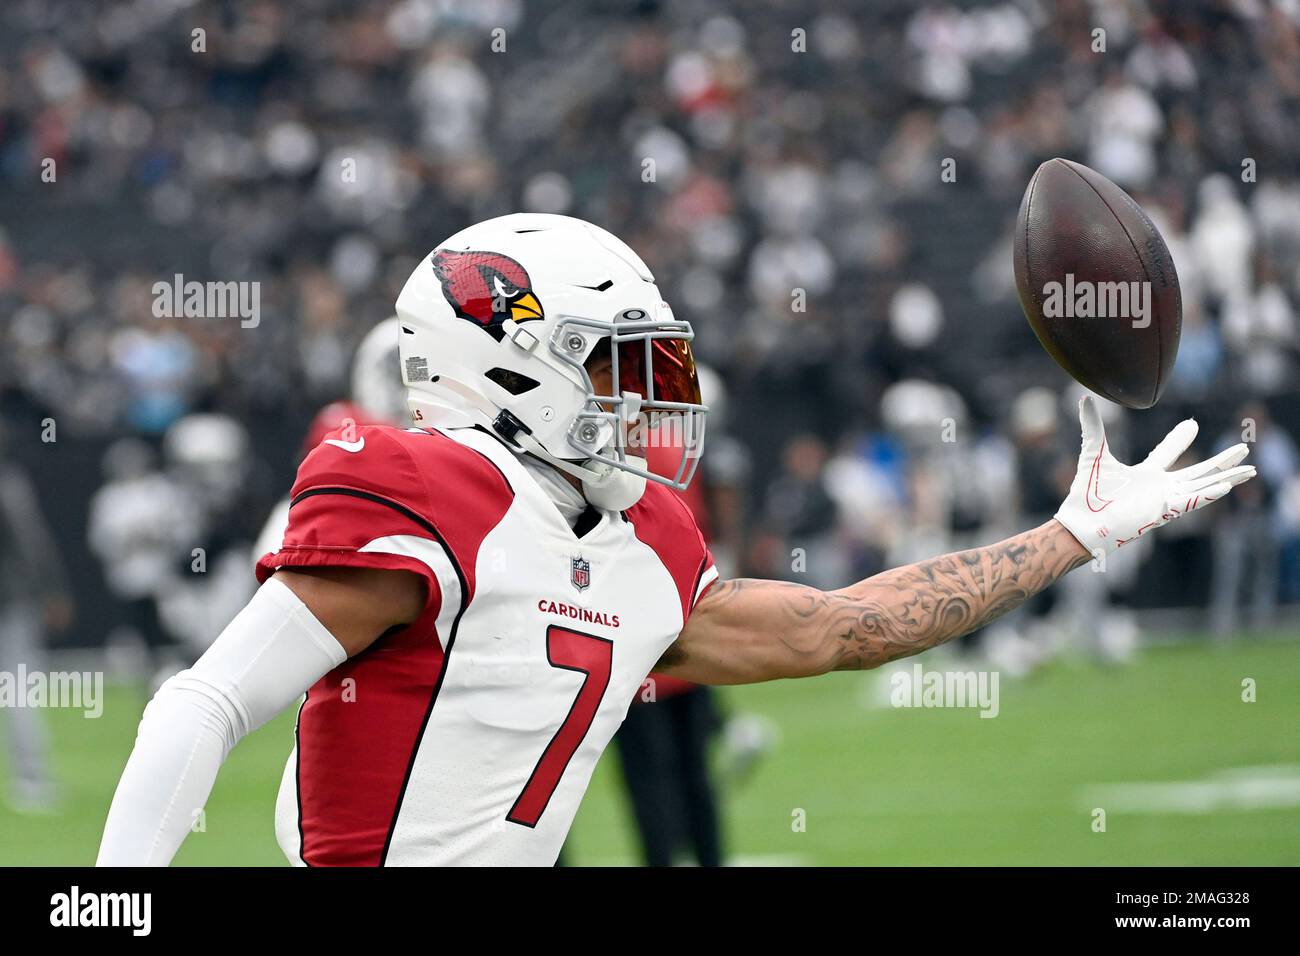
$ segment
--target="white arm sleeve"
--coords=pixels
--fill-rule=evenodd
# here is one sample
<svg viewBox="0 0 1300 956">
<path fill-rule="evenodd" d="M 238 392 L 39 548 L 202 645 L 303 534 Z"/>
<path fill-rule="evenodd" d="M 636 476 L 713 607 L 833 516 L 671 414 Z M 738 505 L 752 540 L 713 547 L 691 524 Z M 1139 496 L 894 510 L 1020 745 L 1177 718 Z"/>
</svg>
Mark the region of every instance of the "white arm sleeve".
<svg viewBox="0 0 1300 956">
<path fill-rule="evenodd" d="M 294 593 L 282 581 L 268 580 L 193 667 L 166 681 L 144 711 L 132 753 L 112 800 L 97 861 L 98 866 L 167 865 L 189 832 L 196 813 L 206 802 L 221 764 L 239 739 L 261 726 L 302 695 L 315 681 L 346 660 L 345 650 Z"/>
</svg>

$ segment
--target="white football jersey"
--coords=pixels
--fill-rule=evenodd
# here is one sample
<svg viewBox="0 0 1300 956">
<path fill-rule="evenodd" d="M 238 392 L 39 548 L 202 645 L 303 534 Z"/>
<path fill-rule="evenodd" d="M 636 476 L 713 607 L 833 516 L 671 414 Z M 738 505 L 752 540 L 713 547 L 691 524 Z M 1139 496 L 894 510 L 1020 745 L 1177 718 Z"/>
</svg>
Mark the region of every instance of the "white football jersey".
<svg viewBox="0 0 1300 956">
<path fill-rule="evenodd" d="M 652 481 L 640 502 L 624 512 L 606 512 L 582 537 L 575 534 L 545 492 L 509 450 L 480 429 L 422 430 L 365 425 L 345 440 L 328 437 L 300 467 L 282 547 L 257 563 L 260 580 L 282 567 L 343 566 L 404 569 L 420 575 L 428 586 L 425 610 L 414 624 L 388 634 L 312 686 L 297 716 L 297 745 L 286 766 L 277 807 L 276 834 L 287 857 L 299 865 L 553 865 L 595 766 L 656 661 L 677 636 L 697 600 L 718 575 L 689 510 L 674 493 Z"/>
</svg>

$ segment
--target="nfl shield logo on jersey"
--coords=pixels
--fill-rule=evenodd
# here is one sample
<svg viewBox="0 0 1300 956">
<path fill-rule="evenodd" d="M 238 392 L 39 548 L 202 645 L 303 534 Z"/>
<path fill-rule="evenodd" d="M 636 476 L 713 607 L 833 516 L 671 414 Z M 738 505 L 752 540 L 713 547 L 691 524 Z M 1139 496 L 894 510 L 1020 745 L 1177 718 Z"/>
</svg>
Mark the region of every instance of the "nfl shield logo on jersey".
<svg viewBox="0 0 1300 956">
<path fill-rule="evenodd" d="M 591 573 L 590 562 L 581 556 L 571 557 L 571 583 L 580 592 L 584 590 L 590 585 Z"/>
</svg>

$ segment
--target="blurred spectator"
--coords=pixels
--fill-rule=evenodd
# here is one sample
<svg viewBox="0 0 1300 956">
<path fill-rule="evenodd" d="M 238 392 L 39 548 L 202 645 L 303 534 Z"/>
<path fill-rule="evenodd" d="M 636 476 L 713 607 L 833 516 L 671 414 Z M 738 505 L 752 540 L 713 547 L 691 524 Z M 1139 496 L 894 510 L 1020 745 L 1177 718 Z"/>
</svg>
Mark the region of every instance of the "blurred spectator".
<svg viewBox="0 0 1300 956">
<path fill-rule="evenodd" d="M 1251 442 L 1251 459 L 1258 471 L 1257 479 L 1246 484 L 1254 487 L 1237 501 L 1230 495 L 1225 512 L 1218 517 L 1214 546 L 1214 572 L 1211 603 L 1211 628 L 1223 637 L 1240 631 L 1241 627 L 1264 628 L 1273 624 L 1279 585 L 1279 554 L 1286 525 L 1280 499 L 1295 478 L 1300 466 L 1295 440 L 1275 425 L 1265 404 L 1252 402 L 1239 411 L 1240 429 L 1231 429 L 1220 438 L 1216 450 L 1227 448 L 1244 438 Z"/>
<path fill-rule="evenodd" d="M 766 494 L 766 524 L 779 538 L 782 544 L 780 553 L 788 556 L 787 569 L 775 576 L 804 581 L 814 587 L 832 589 L 843 585 L 847 578 L 847 560 L 838 536 L 837 507 L 826 486 L 823 471 L 828 455 L 825 445 L 813 435 L 806 434 L 794 437 L 787 445 L 783 454 L 783 472 L 768 488 Z"/>
<path fill-rule="evenodd" d="M 703 0 L 604 7 L 568 0 L 551 9 L 510 0 L 395 0 L 233 5 L 48 0 L 0 5 L 0 383 L 9 415 L 59 421 L 61 447 L 92 455 L 125 436 L 155 437 L 190 413 L 226 413 L 248 427 L 249 450 L 284 472 L 313 413 L 347 393 L 348 357 L 368 327 L 389 314 L 401 282 L 432 244 L 472 221 L 524 207 L 588 217 L 625 238 L 642 254 L 733 395 L 728 458 L 749 490 L 727 516 L 739 572 L 792 573 L 784 537 L 810 537 L 808 573 L 829 584 L 972 530 L 969 505 L 950 506 L 933 477 L 977 451 L 974 443 L 922 470 L 881 425 L 880 397 L 904 379 L 943 382 L 967 408 L 967 434 L 991 439 L 1024 389 L 1064 382 L 1025 328 L 1010 277 L 1010 226 L 1033 166 L 1055 154 L 1082 158 L 1133 191 L 1166 233 L 1182 281 L 1186 314 L 1181 356 L 1166 401 L 1220 429 L 1226 406 L 1266 396 L 1278 410 L 1275 428 L 1298 437 L 1296 310 L 1300 286 L 1300 15 L 1287 3 L 1071 4 L 855 5 L 836 0 L 809 13 L 801 40 L 767 2 L 720 10 Z M 263 320 L 253 329 L 219 317 L 160 319 L 151 314 L 151 287 L 180 273 L 190 280 L 258 282 Z M 89 499 L 98 481 L 86 471 L 61 475 L 60 495 Z M 104 569 L 119 600 L 130 598 L 110 558 Z M 252 489 L 264 510 L 283 489 Z M 794 437 L 814 428 L 822 450 Z M 115 524 L 99 510 L 97 539 Z"/>
</svg>

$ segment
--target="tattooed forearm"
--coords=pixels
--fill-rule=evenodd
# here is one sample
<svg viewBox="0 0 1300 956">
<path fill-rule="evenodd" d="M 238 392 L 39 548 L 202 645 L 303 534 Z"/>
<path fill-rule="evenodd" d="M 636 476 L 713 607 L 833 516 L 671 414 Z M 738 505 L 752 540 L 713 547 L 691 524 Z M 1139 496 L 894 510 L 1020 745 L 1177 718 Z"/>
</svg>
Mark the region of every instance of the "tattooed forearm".
<svg viewBox="0 0 1300 956">
<path fill-rule="evenodd" d="M 657 668 L 709 683 L 741 683 L 783 677 L 807 676 L 837 669 L 866 669 L 921 652 L 967 633 L 999 617 L 1089 559 L 1089 554 L 1059 522 L 1051 521 L 1038 528 L 990 546 L 942 556 L 888 571 L 839 591 L 827 592 L 788 582 L 736 580 L 719 583 L 702 598 L 679 641 L 669 649 Z"/>
<path fill-rule="evenodd" d="M 889 571 L 829 595 L 822 611 L 828 641 L 835 641 L 835 669 L 871 668 L 897 658 L 909 656 L 961 636 L 992 622 L 1091 558 L 1087 551 L 1055 520 L 991 546 L 945 555 Z"/>
</svg>

